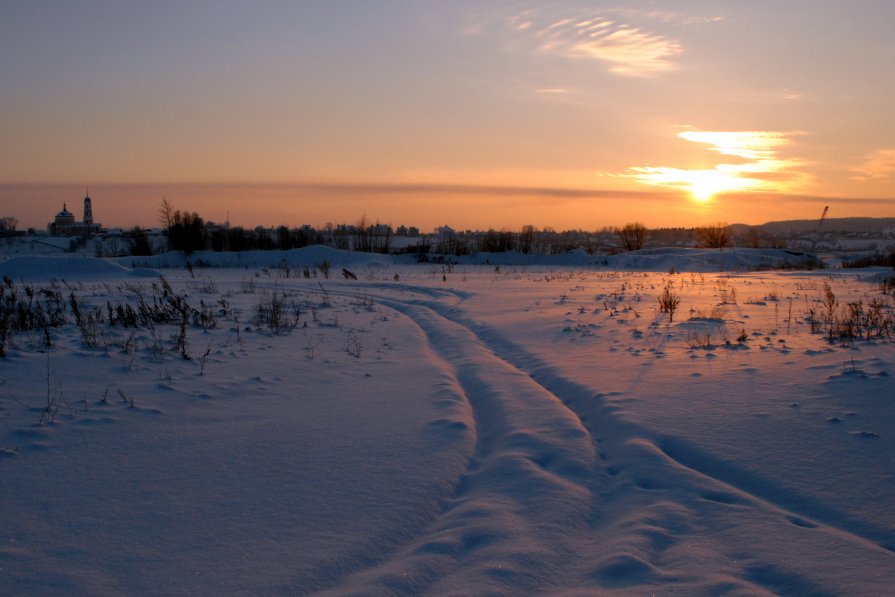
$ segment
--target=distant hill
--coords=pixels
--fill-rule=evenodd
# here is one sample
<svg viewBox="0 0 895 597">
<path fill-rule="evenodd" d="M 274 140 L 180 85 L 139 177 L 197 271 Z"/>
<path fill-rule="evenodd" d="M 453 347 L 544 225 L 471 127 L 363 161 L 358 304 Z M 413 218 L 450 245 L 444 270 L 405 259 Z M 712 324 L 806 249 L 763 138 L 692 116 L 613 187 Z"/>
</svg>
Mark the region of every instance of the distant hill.
<svg viewBox="0 0 895 597">
<path fill-rule="evenodd" d="M 829 218 L 824 220 L 821 230 L 826 231 L 831 231 L 854 233 L 866 232 L 871 233 L 878 233 L 887 230 L 895 229 L 895 217 L 887 218 L 855 217 L 851 218 Z M 808 220 L 796 220 L 774 221 L 758 226 L 754 226 L 743 224 L 734 224 L 733 228 L 738 234 L 757 227 L 769 233 L 775 234 L 794 233 L 813 231 L 818 229 L 818 218 Z"/>
</svg>

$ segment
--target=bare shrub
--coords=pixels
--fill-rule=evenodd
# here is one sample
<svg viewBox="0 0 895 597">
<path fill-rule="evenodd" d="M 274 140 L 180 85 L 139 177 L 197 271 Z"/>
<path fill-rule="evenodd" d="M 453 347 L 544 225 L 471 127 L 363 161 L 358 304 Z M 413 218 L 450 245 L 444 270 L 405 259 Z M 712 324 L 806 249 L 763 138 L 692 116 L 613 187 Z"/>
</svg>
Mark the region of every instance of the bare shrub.
<svg viewBox="0 0 895 597">
<path fill-rule="evenodd" d="M 84 309 L 74 292 L 70 293 L 69 301 L 76 324 L 81 334 L 85 346 L 92 347 L 98 346 L 101 335 L 101 330 L 100 325 L 103 321 L 103 315 L 101 310 L 93 308 Z"/>
<path fill-rule="evenodd" d="M 346 346 L 346 352 L 351 355 L 357 358 L 360 358 L 363 346 L 360 338 L 356 335 L 352 335 L 347 339 Z"/>
<path fill-rule="evenodd" d="M 180 353 L 185 360 L 191 360 L 187 350 L 187 325 L 190 321 L 191 315 L 194 310 L 188 305 L 183 297 L 177 296 L 172 296 L 169 304 L 176 315 L 177 333 L 172 338 L 174 350 Z"/>
<path fill-rule="evenodd" d="M 204 375 L 204 370 L 207 360 L 211 353 L 212 348 L 212 344 L 209 343 L 205 352 L 199 357 L 200 367 L 200 376 Z"/>
<path fill-rule="evenodd" d="M 839 342 L 843 344 L 851 345 L 857 340 L 863 339 L 870 342 L 873 338 L 891 339 L 895 332 L 895 320 L 890 309 L 880 300 L 873 297 L 866 306 L 861 300 L 840 304 L 829 283 L 825 282 L 822 289 L 822 296 L 818 301 L 822 308 L 808 307 L 806 317 L 811 326 L 811 333 L 818 333 L 826 329 L 827 337 L 830 342 Z"/>
<path fill-rule="evenodd" d="M 200 299 L 200 309 L 192 309 L 192 322 L 194 326 L 199 327 L 206 331 L 214 328 L 217 326 L 219 310 L 210 305 L 206 305 L 203 300 Z"/>
<path fill-rule="evenodd" d="M 672 322 L 674 314 L 677 310 L 680 304 L 680 295 L 674 291 L 672 284 L 668 283 L 664 288 L 662 294 L 657 298 L 660 306 L 660 311 L 669 315 L 669 322 Z"/>
<path fill-rule="evenodd" d="M 634 251 L 642 249 L 646 240 L 648 231 L 645 225 L 636 221 L 635 223 L 629 223 L 616 231 L 622 246 L 627 251 Z"/>
<path fill-rule="evenodd" d="M 826 320 L 832 328 L 836 307 L 838 302 L 830 284 L 828 282 L 824 282 L 822 303 L 824 307 L 824 315 Z"/>
<path fill-rule="evenodd" d="M 733 231 L 731 227 L 725 223 L 718 222 L 710 225 L 694 228 L 694 234 L 697 242 L 697 246 L 705 248 L 715 248 L 722 249 L 730 245 L 733 237 Z"/>
<path fill-rule="evenodd" d="M 710 333 L 708 332 L 700 334 L 691 330 L 689 331 L 685 340 L 690 349 L 711 349 L 716 347 Z"/>
<path fill-rule="evenodd" d="M 275 334 L 286 334 L 299 324 L 300 312 L 297 304 L 287 304 L 285 293 L 275 288 L 270 291 L 266 290 L 262 292 L 258 302 L 253 309 L 254 317 L 254 322 L 258 327 L 262 327 Z"/>
</svg>

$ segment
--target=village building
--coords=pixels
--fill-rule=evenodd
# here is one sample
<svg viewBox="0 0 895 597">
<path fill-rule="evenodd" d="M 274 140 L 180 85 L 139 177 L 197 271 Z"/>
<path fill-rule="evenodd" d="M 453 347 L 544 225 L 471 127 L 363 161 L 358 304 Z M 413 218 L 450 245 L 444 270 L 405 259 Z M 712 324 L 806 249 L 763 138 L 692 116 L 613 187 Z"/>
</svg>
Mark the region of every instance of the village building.
<svg viewBox="0 0 895 597">
<path fill-rule="evenodd" d="M 76 222 L 74 214 L 67 210 L 67 206 L 64 202 L 62 211 L 56 214 L 54 221 L 49 223 L 47 227 L 48 233 L 52 235 L 69 236 L 74 236 L 94 234 L 101 232 L 101 225 L 93 221 L 92 201 L 88 194 L 84 197 L 83 210 L 83 219 Z"/>
</svg>

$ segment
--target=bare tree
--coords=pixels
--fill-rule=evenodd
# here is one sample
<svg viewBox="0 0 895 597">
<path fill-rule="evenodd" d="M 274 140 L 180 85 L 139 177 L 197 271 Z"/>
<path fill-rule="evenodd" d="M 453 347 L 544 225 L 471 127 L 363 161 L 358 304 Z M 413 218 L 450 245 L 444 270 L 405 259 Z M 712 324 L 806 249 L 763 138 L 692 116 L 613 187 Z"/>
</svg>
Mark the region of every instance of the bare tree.
<svg viewBox="0 0 895 597">
<path fill-rule="evenodd" d="M 750 248 L 762 248 L 785 249 L 787 245 L 786 239 L 769 233 L 759 227 L 751 227 L 746 234 L 746 241 Z"/>
<path fill-rule="evenodd" d="M 17 218 L 10 216 L 6 216 L 4 217 L 0 217 L 0 234 L 7 233 L 11 233 L 15 232 L 18 222 Z"/>
<path fill-rule="evenodd" d="M 733 231 L 731 227 L 725 223 L 718 222 L 711 225 L 695 228 L 694 232 L 698 246 L 706 248 L 716 248 L 721 249 L 730 245 L 733 237 Z"/>
<path fill-rule="evenodd" d="M 623 247 L 626 251 L 633 251 L 642 249 L 646 240 L 648 231 L 645 225 L 639 222 L 627 223 L 623 228 L 618 229 L 617 233 Z"/>
<path fill-rule="evenodd" d="M 756 249 L 761 248 L 761 238 L 760 229 L 756 227 L 751 227 L 747 233 L 747 241 L 750 248 Z"/>
<path fill-rule="evenodd" d="M 158 221 L 164 228 L 169 229 L 175 224 L 175 209 L 173 203 L 164 196 L 160 203 L 158 211 Z"/>
<path fill-rule="evenodd" d="M 391 245 L 392 229 L 390 225 L 386 224 L 382 224 L 377 220 L 375 224 L 371 228 L 371 251 L 378 253 L 386 254 L 390 253 Z"/>
<path fill-rule="evenodd" d="M 372 237 L 372 226 L 368 221 L 366 215 L 363 215 L 355 225 L 353 231 L 353 243 L 352 250 L 360 252 L 373 252 Z"/>
<path fill-rule="evenodd" d="M 530 225 L 524 225 L 522 228 L 519 238 L 519 251 L 524 254 L 531 253 L 536 230 L 534 226 Z"/>
</svg>

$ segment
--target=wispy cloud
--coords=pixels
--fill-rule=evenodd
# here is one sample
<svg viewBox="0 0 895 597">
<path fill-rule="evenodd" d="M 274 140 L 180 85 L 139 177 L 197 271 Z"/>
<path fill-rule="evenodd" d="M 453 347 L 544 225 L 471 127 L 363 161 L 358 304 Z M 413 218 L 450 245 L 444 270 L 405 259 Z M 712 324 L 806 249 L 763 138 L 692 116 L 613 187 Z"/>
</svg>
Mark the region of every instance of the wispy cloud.
<svg viewBox="0 0 895 597">
<path fill-rule="evenodd" d="M 723 21 L 724 17 L 716 13 L 709 14 L 695 13 L 661 10 L 648 10 L 636 8 L 617 8 L 612 11 L 614 15 L 628 20 L 635 21 L 650 20 L 680 26 L 695 26 L 708 25 Z"/>
<path fill-rule="evenodd" d="M 545 27 L 533 30 L 533 34 L 538 41 L 538 48 L 542 51 L 561 55 L 571 58 L 585 58 L 598 60 L 608 64 L 610 72 L 631 76 L 648 76 L 674 69 L 673 59 L 684 51 L 681 43 L 676 40 L 607 18 L 560 18 Z"/>
<path fill-rule="evenodd" d="M 567 95 L 571 92 L 569 89 L 557 87 L 539 87 L 534 90 L 536 93 L 544 95 L 551 95 L 556 96 Z"/>
<path fill-rule="evenodd" d="M 787 101 L 797 101 L 802 100 L 806 97 L 803 92 L 796 90 L 788 89 L 784 89 L 780 91 L 780 97 Z"/>
<path fill-rule="evenodd" d="M 464 30 L 467 35 L 492 34 L 503 37 L 509 31 L 510 37 L 506 39 L 508 48 L 517 51 L 523 47 L 538 52 L 574 59 L 591 60 L 605 64 L 610 72 L 628 76 L 652 76 L 675 69 L 675 60 L 685 49 L 679 40 L 656 31 L 702 25 L 718 21 L 720 17 L 697 17 L 667 12 L 585 8 L 575 12 L 567 8 L 543 6 L 522 10 L 507 16 L 496 11 L 479 12 Z"/>
<path fill-rule="evenodd" d="M 676 188 L 688 191 L 696 198 L 705 200 L 718 193 L 747 191 L 786 192 L 802 188 L 811 181 L 811 176 L 802 170 L 807 162 L 795 158 L 785 159 L 779 156 L 779 150 L 792 142 L 792 138 L 799 134 L 791 132 L 755 131 L 724 132 L 691 130 L 678 133 L 679 138 L 689 141 L 709 145 L 709 149 L 722 155 L 738 158 L 735 163 L 722 163 L 707 169 L 688 169 L 666 166 L 633 166 L 619 175 L 650 185 Z"/>
<path fill-rule="evenodd" d="M 852 169 L 855 174 L 852 178 L 859 181 L 865 181 L 873 179 L 878 180 L 886 180 L 895 179 L 895 149 L 880 149 L 868 155 L 862 164 Z"/>
</svg>

